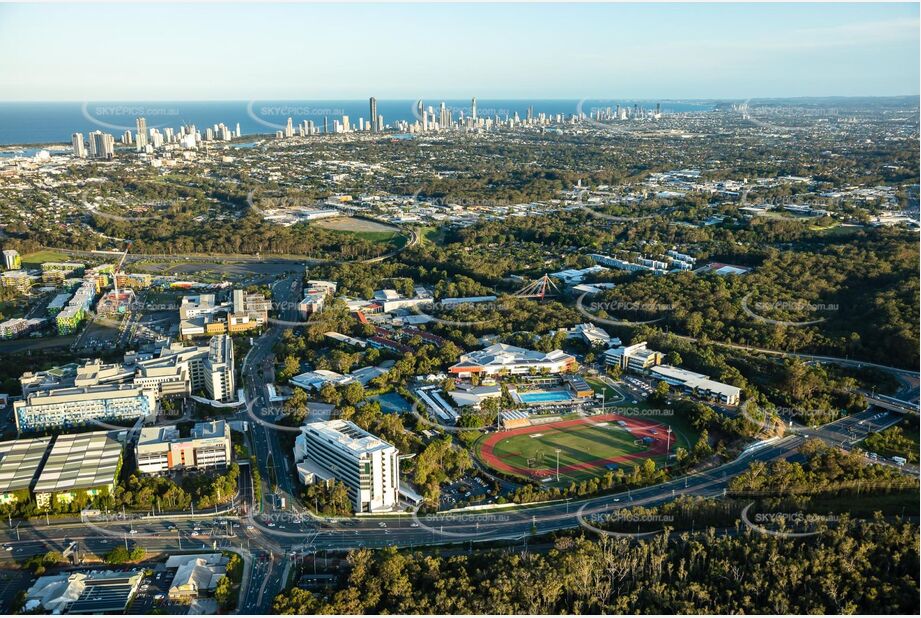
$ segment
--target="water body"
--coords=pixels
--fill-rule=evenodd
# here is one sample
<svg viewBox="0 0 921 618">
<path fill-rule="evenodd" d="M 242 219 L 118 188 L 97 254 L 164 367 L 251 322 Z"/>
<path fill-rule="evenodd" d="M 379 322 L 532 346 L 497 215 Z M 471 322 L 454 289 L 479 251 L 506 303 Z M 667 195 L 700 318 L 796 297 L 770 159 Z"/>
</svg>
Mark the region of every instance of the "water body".
<svg viewBox="0 0 921 618">
<path fill-rule="evenodd" d="M 370 119 L 369 100 L 287 101 L 233 101 L 115 102 L 111 101 L 0 103 L 0 145 L 69 143 L 73 132 L 89 133 L 98 129 L 113 134 L 117 139 L 125 130 L 136 131 L 136 117 L 145 117 L 148 128 L 178 127 L 185 124 L 193 124 L 200 129 L 223 123 L 234 130 L 239 122 L 242 135 L 271 134 L 284 127 L 290 116 L 295 126 L 305 120 L 310 120 L 320 128 L 327 117 L 330 124 L 346 115 L 355 126 L 359 118 Z M 596 109 L 619 105 L 632 108 L 635 104 L 650 110 L 659 102 L 664 113 L 707 111 L 714 109 L 716 102 L 708 101 L 563 100 L 494 100 L 480 99 L 477 103 L 478 117 L 526 116 L 529 105 L 536 113 L 572 115 L 580 110 L 587 114 Z M 400 120 L 411 122 L 416 120 L 417 100 L 378 100 L 378 111 L 388 125 Z M 463 112 L 466 117 L 471 114 L 471 101 L 451 99 L 444 102 L 456 118 Z M 431 106 L 437 112 L 442 99 L 432 98 L 423 100 L 426 109 Z"/>
</svg>

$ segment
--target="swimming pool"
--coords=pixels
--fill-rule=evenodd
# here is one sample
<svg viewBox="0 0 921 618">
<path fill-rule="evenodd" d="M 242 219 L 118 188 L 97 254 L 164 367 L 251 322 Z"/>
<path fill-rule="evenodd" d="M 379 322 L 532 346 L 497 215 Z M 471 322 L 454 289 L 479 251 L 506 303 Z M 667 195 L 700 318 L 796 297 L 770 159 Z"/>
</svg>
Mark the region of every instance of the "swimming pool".
<svg viewBox="0 0 921 618">
<path fill-rule="evenodd" d="M 567 391 L 535 391 L 534 392 L 520 393 L 518 395 L 522 402 L 527 403 L 537 403 L 558 402 L 569 401 L 573 398 Z"/>
</svg>

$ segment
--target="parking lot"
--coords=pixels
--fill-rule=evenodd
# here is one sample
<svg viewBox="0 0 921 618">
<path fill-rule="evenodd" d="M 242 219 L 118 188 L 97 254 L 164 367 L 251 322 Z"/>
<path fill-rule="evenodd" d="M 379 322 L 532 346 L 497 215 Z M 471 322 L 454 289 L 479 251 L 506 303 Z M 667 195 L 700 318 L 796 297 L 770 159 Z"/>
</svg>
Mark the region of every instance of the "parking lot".
<svg viewBox="0 0 921 618">
<path fill-rule="evenodd" d="M 441 495 L 441 509 L 456 508 L 459 504 L 482 503 L 488 504 L 494 502 L 495 496 L 490 495 L 492 488 L 491 482 L 474 475 L 467 475 L 443 487 Z"/>
</svg>

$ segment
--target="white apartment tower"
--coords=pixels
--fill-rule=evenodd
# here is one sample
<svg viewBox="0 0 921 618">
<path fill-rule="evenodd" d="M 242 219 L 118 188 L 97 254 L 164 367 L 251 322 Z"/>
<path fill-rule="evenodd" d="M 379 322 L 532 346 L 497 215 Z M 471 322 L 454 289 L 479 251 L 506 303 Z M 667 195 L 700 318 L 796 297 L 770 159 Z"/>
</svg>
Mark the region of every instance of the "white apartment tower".
<svg viewBox="0 0 921 618">
<path fill-rule="evenodd" d="M 84 142 L 84 138 L 82 133 L 74 133 L 72 136 L 72 141 L 73 153 L 75 157 L 82 158 L 86 158 L 87 154 L 86 148 Z"/>
</svg>

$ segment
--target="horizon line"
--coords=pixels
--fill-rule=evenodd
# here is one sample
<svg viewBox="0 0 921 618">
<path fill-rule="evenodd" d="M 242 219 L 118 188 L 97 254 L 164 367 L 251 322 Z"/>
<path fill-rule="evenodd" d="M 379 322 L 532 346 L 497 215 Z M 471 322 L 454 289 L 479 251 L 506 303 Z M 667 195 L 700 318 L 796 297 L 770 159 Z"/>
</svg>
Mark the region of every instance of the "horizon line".
<svg viewBox="0 0 921 618">
<path fill-rule="evenodd" d="M 21 103 L 64 103 L 111 102 L 127 103 L 142 102 L 197 102 L 206 103 L 229 102 L 284 101 L 366 101 L 373 96 L 379 101 L 456 100 L 475 98 L 485 101 L 492 100 L 527 101 L 599 101 L 632 100 L 673 102 L 692 101 L 698 102 L 727 101 L 837 99 L 878 99 L 921 98 L 921 92 L 914 94 L 820 95 L 789 95 L 718 97 L 670 97 L 636 96 L 604 97 L 599 96 L 585 97 L 522 97 L 492 96 L 482 97 L 478 95 L 445 97 L 393 97 L 381 98 L 374 95 L 358 98 L 313 98 L 309 97 L 291 98 L 194 98 L 188 99 L 166 98 L 112 99 L 0 99 L 0 104 Z"/>
</svg>

